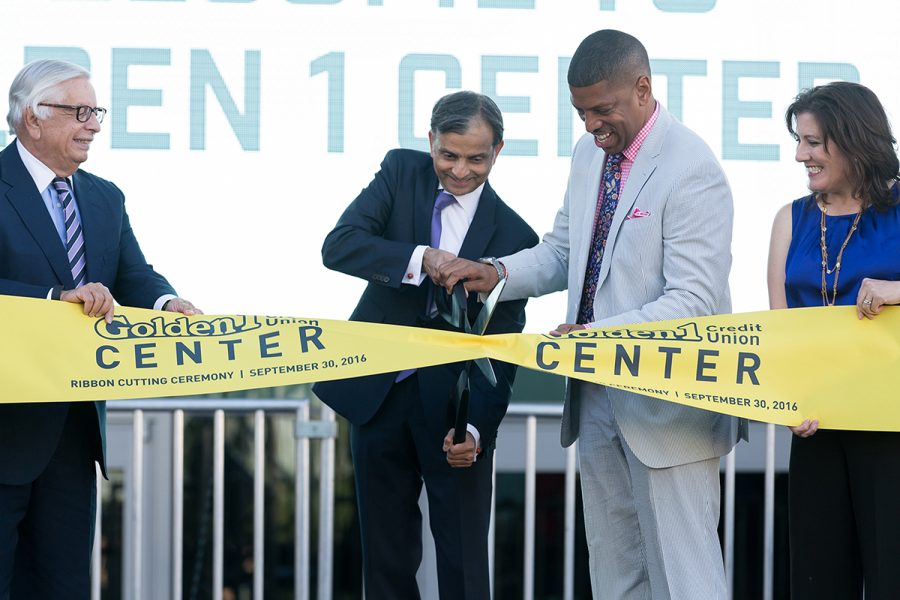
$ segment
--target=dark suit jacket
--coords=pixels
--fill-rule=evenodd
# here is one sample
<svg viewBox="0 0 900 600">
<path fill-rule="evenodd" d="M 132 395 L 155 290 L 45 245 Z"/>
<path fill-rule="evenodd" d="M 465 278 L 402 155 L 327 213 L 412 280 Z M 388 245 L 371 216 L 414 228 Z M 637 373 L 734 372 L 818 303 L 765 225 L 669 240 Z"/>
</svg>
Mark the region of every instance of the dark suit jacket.
<svg viewBox="0 0 900 600">
<path fill-rule="evenodd" d="M 39 192 L 24 165 L 14 141 L 0 153 L 0 294 L 46 298 L 51 287 L 60 285 L 67 289 L 75 288 L 63 245 Z M 150 308 L 161 295 L 175 293 L 167 281 L 147 264 L 131 228 L 124 206 L 124 195 L 113 183 L 79 170 L 73 176 L 74 193 L 80 212 L 86 249 L 87 281 L 103 283 L 121 305 Z M 0 404 L 0 484 L 21 484 L 34 480 L 45 467 L 55 449 L 68 412 L 68 404 Z M 100 435 L 97 458 L 105 469 L 105 433 L 106 411 L 104 402 L 95 402 Z M 2 318 L 15 318 L 14 314 Z"/>
<path fill-rule="evenodd" d="M 364 279 L 369 283 L 350 319 L 357 321 L 442 328 L 442 320 L 424 318 L 428 290 L 433 284 L 427 279 L 418 287 L 401 283 L 410 257 L 417 245 L 429 245 L 431 219 L 439 183 L 429 154 L 411 150 L 391 150 L 386 156 L 374 179 L 349 206 L 325 240 L 322 251 L 325 267 Z M 462 258 L 475 259 L 484 256 L 501 256 L 536 245 L 538 238 L 534 231 L 485 184 L 478 207 L 459 253 Z M 375 415 L 396 377 L 396 372 L 317 384 L 313 390 L 323 401 L 356 425 L 364 424 Z M 498 380 L 497 387 L 491 387 L 477 368 L 471 369 L 469 422 L 480 431 L 482 448 L 493 447 L 497 429 L 507 409 L 515 373 L 514 365 L 492 361 Z M 463 365 L 454 364 L 418 369 L 420 394 L 434 434 L 441 440 L 451 425 L 448 421 L 448 400 Z M 525 300 L 499 303 L 486 333 L 521 332 L 525 322 Z M 482 307 L 472 294 L 468 309 L 471 316 Z"/>
</svg>

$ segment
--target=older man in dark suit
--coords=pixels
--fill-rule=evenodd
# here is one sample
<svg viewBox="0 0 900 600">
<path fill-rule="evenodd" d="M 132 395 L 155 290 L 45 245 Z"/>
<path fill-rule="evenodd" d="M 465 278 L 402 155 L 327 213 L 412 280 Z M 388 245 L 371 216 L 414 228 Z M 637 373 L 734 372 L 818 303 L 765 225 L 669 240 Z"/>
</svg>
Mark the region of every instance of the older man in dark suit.
<svg viewBox="0 0 900 600">
<path fill-rule="evenodd" d="M 465 442 L 453 445 L 447 407 L 462 366 L 455 364 L 319 384 L 313 389 L 322 400 L 349 419 L 363 549 L 365 589 L 367 598 L 419 598 L 415 577 L 421 558 L 421 518 L 417 502 L 423 481 L 428 495 L 431 528 L 436 544 L 440 598 L 479 599 L 490 598 L 487 542 L 492 484 L 492 452 L 498 426 L 507 409 L 515 370 L 511 364 L 493 363 L 499 384 L 492 388 L 480 372 L 472 370 L 470 411 Z M 431 153 L 397 149 L 388 153 L 374 179 L 349 206 L 323 244 L 325 266 L 370 282 L 350 319 L 409 326 L 442 327 L 434 309 L 435 288 L 430 278 L 441 264 L 457 255 L 492 263 L 502 276 L 503 266 L 490 257 L 514 252 L 537 244 L 535 232 L 498 197 L 486 180 L 502 147 L 503 126 L 500 111 L 488 97 L 470 92 L 459 92 L 440 99 L 433 109 L 429 138 Z M 520 332 L 524 325 L 524 300 L 498 304 L 487 333 Z M 473 295 L 468 308 L 471 315 L 481 308 Z"/>
<path fill-rule="evenodd" d="M 88 72 L 72 63 L 44 59 L 25 66 L 11 83 L 8 122 L 17 139 L 0 153 L 0 293 L 83 304 L 86 316 L 112 318 L 116 300 L 123 305 L 169 310 L 190 315 L 200 313 L 190 302 L 177 297 L 168 282 L 147 264 L 130 225 L 121 191 L 112 183 L 80 170 L 106 111 L 98 106 Z M 105 470 L 105 402 L 0 405 L 0 600 L 75 599 L 88 597 L 90 560 L 96 504 L 95 461 Z"/>
</svg>

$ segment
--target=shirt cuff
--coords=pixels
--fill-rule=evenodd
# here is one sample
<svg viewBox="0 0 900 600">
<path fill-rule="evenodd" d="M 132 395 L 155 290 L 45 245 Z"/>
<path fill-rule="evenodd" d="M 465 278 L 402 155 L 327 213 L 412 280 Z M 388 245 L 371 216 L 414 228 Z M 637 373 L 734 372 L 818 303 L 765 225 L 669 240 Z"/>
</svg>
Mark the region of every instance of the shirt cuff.
<svg viewBox="0 0 900 600">
<path fill-rule="evenodd" d="M 476 449 L 480 447 L 480 434 L 477 428 L 471 424 L 467 422 L 467 432 L 472 433 L 475 443 Z"/>
<path fill-rule="evenodd" d="M 162 310 L 165 303 L 177 297 L 176 295 L 170 294 L 166 294 L 159 297 L 154 304 L 153 309 L 158 311 Z"/>
<path fill-rule="evenodd" d="M 424 275 L 422 271 L 422 264 L 425 251 L 427 246 L 421 245 L 416 247 L 412 254 L 401 283 L 406 284 L 419 286 L 424 279 Z"/>
</svg>

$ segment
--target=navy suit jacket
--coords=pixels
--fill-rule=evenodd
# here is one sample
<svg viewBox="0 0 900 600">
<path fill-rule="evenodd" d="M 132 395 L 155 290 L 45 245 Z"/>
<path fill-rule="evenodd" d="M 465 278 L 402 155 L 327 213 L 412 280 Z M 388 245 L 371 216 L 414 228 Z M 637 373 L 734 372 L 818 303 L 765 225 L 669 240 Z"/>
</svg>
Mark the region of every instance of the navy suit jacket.
<svg viewBox="0 0 900 600">
<path fill-rule="evenodd" d="M 328 268 L 361 278 L 369 282 L 350 319 L 356 321 L 439 328 L 446 328 L 441 318 L 427 319 L 425 313 L 428 289 L 434 286 L 428 278 L 419 286 L 402 284 L 409 260 L 416 246 L 430 244 L 430 224 L 439 184 L 430 154 L 411 150 L 391 150 L 385 157 L 374 179 L 347 208 L 325 240 L 322 251 L 323 261 Z M 539 239 L 536 234 L 486 183 L 476 212 L 458 255 L 472 260 L 485 256 L 503 256 L 535 245 Z M 364 424 L 374 416 L 395 380 L 397 372 L 371 376 L 319 383 L 312 388 L 320 399 L 356 425 Z M 476 367 L 471 370 L 469 422 L 479 430 L 482 448 L 493 447 L 497 429 L 507 409 L 515 373 L 514 365 L 492 361 L 499 384 L 493 388 Z M 441 440 L 452 424 L 448 411 L 450 394 L 464 365 L 451 364 L 418 369 L 418 383 L 429 426 Z M 525 300 L 498 303 L 486 333 L 519 333 L 525 325 Z M 475 315 L 482 307 L 473 293 L 469 300 L 468 314 Z"/>
<path fill-rule="evenodd" d="M 0 294 L 46 298 L 52 286 L 74 289 L 74 284 L 63 245 L 42 198 L 25 166 L 14 141 L 0 153 Z M 175 293 L 167 281 L 147 264 L 132 230 L 124 206 L 124 195 L 114 184 L 79 169 L 73 176 L 73 187 L 81 218 L 85 243 L 88 282 L 104 283 L 119 304 L 149 309 L 161 295 Z M 68 403 L 0 404 L 0 484 L 16 485 L 32 481 L 43 471 L 55 449 L 68 413 Z M 99 435 L 97 459 L 105 470 L 105 436 L 106 410 L 104 402 L 96 402 Z M 2 318 L 15 318 L 14 314 Z"/>
</svg>

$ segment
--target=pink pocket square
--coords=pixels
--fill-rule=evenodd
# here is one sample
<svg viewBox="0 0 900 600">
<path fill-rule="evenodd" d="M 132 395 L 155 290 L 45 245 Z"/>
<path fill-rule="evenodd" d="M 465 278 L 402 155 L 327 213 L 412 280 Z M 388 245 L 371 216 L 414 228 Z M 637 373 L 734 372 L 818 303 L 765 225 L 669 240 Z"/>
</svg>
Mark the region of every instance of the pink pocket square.
<svg viewBox="0 0 900 600">
<path fill-rule="evenodd" d="M 632 212 L 626 217 L 626 220 L 630 220 L 650 216 L 652 212 L 642 210 L 635 207 Z"/>
</svg>

